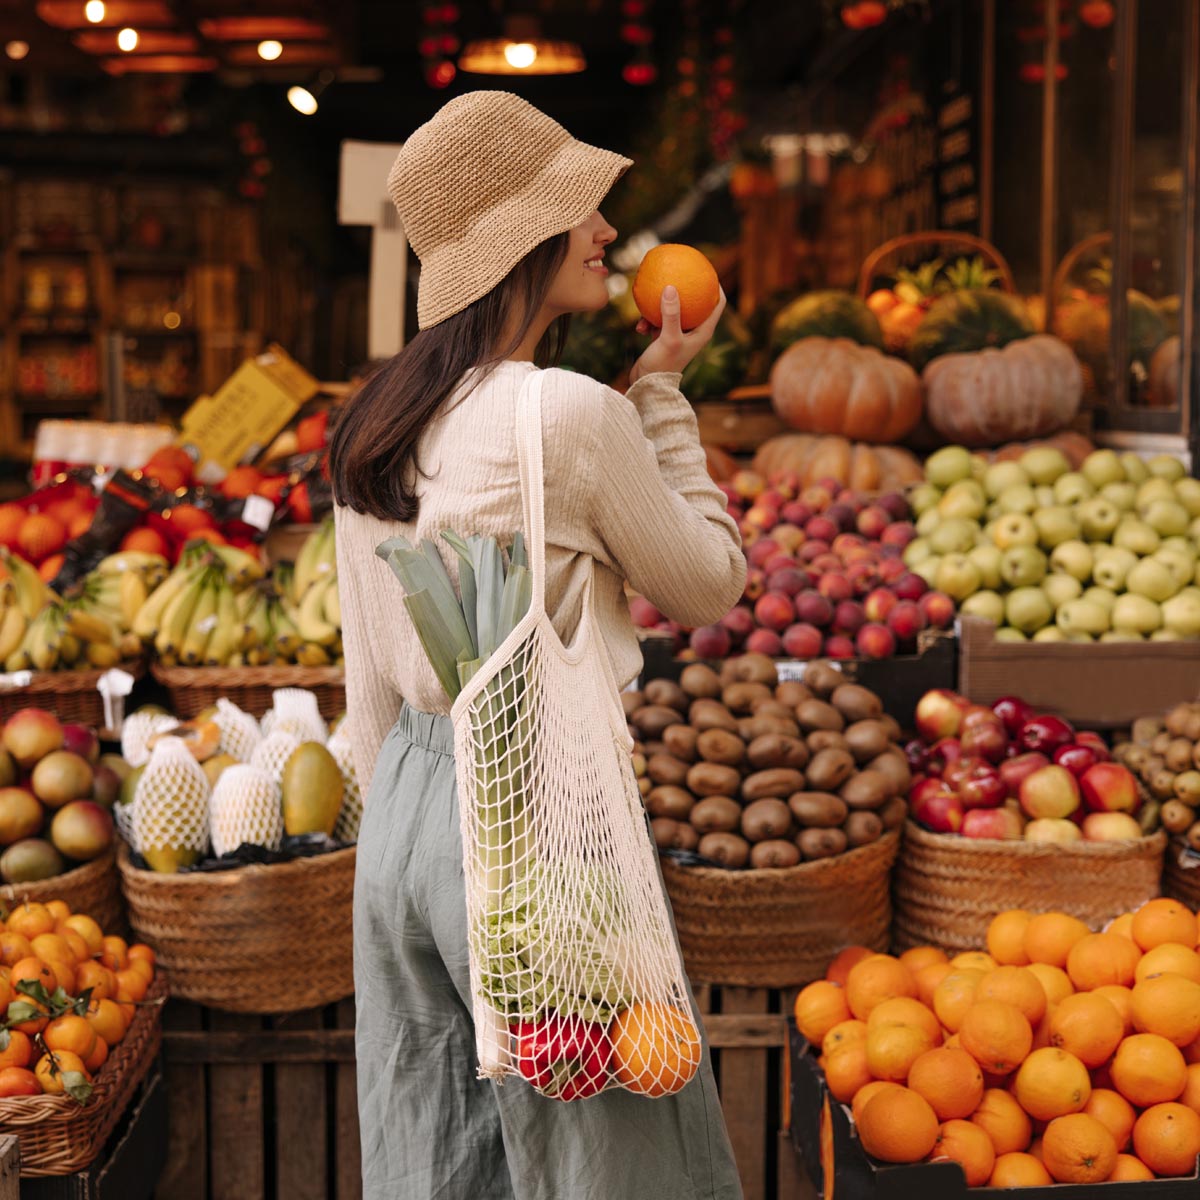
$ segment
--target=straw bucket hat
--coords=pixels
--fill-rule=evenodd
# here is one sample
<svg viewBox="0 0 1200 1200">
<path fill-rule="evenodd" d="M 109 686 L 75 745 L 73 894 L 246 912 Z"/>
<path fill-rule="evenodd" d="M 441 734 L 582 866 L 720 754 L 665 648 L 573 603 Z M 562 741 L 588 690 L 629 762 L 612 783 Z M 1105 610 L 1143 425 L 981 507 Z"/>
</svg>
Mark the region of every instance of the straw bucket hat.
<svg viewBox="0 0 1200 1200">
<path fill-rule="evenodd" d="M 539 243 L 579 225 L 595 211 L 614 183 L 632 165 L 631 160 L 574 139 L 563 127 L 517 95 L 499 91 L 474 91 L 452 100 L 408 138 L 388 175 L 387 188 L 421 264 L 418 298 L 418 325 L 425 330 L 459 312 L 492 290 Z"/>
</svg>

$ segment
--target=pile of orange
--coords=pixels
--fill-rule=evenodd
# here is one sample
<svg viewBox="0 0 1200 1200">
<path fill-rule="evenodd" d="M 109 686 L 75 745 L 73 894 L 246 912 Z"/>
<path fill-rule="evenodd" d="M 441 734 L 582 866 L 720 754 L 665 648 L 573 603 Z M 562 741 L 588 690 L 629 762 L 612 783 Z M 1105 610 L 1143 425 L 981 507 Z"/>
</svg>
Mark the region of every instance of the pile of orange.
<svg viewBox="0 0 1200 1200">
<path fill-rule="evenodd" d="M 96 503 L 89 491 L 81 486 L 70 488 L 64 485 L 52 491 L 54 498 L 27 507 L 11 502 L 0 505 L 0 543 L 38 567 L 60 554 L 67 541 L 84 533 L 91 525 Z"/>
<path fill-rule="evenodd" d="M 14 909 L 0 927 L 0 1009 L 8 1038 L 0 1037 L 0 1097 L 54 1094 L 89 1083 L 131 1026 L 138 1003 L 144 999 L 155 975 L 155 954 L 150 947 L 106 934 L 91 916 L 73 913 L 63 901 L 53 900 L 46 903 L 24 902 Z M 50 1003 L 20 991 L 20 984 L 41 984 Z"/>
<path fill-rule="evenodd" d="M 818 1051 L 829 1092 L 850 1108 L 864 1150 L 885 1163 L 956 1160 L 970 1186 L 1012 1187 L 1193 1176 L 1200 1146 L 1200 922 L 1183 904 L 1166 898 L 1153 900 L 1096 933 L 1068 914 L 1007 911 L 994 918 L 987 933 L 987 949 L 951 957 L 928 945 L 892 958 L 859 946 L 845 949 L 831 962 L 825 978 L 801 990 L 794 1007 L 798 1028 Z"/>
</svg>

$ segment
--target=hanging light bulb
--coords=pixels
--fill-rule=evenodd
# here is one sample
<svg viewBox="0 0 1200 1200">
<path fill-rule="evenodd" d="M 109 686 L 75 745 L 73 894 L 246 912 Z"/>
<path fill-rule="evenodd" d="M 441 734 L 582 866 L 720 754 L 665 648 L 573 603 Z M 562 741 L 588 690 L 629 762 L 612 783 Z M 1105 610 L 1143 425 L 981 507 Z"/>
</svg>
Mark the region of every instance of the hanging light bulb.
<svg viewBox="0 0 1200 1200">
<path fill-rule="evenodd" d="M 504 46 L 504 57 L 510 66 L 518 70 L 526 69 L 532 66 L 537 57 L 537 49 L 535 45 L 529 42 L 510 42 Z"/>
<path fill-rule="evenodd" d="M 295 110 L 303 115 L 308 116 L 314 115 L 318 109 L 318 102 L 315 96 L 306 88 L 295 84 L 287 90 L 287 100 Z"/>
<path fill-rule="evenodd" d="M 260 42 L 257 47 L 258 56 L 265 61 L 271 62 L 279 59 L 283 52 L 283 47 L 280 41 L 273 39 L 268 39 Z"/>
<path fill-rule="evenodd" d="M 136 49 L 139 39 L 137 31 L 130 27 L 125 27 L 120 30 L 117 35 L 117 44 L 119 49 L 124 52 L 129 53 Z"/>
<path fill-rule="evenodd" d="M 6 43 L 5 48 L 5 53 L 10 60 L 17 61 L 23 60 L 28 54 L 30 49 L 29 45 L 26 41 L 15 39 Z"/>
<path fill-rule="evenodd" d="M 87 21 L 94 24 L 98 24 L 104 21 L 106 13 L 106 7 L 103 0 L 88 0 L 84 7 L 84 14 Z"/>
</svg>

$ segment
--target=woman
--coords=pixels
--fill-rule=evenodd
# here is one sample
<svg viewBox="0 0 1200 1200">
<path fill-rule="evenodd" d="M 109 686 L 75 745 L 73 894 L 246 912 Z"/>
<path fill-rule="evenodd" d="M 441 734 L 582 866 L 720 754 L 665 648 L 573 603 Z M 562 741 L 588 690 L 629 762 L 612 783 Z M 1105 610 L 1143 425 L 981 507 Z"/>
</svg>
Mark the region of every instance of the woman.
<svg viewBox="0 0 1200 1200">
<path fill-rule="evenodd" d="M 503 92 L 476 92 L 451 102 L 407 141 L 389 178 L 389 189 L 421 264 L 417 337 L 355 395 L 338 425 L 331 448 L 351 734 L 357 770 L 367 797 L 359 844 L 354 915 L 358 1082 L 365 1200 L 696 1200 L 733 1200 L 741 1195 L 707 1055 L 696 1077 L 675 1096 L 651 1100 L 616 1089 L 570 1104 L 542 1097 L 518 1079 L 499 1086 L 476 1078 L 462 862 L 449 707 L 402 605 L 396 579 L 374 550 L 387 537 L 434 538 L 447 527 L 509 541 L 522 522 L 514 411 L 522 383 L 560 348 L 570 312 L 598 310 L 607 302 L 603 249 L 617 237 L 597 208 L 630 161 L 581 143 L 525 101 Z M 678 295 L 670 287 L 663 294 L 663 328 L 634 366 L 626 397 L 579 374 L 548 370 L 542 384 L 548 610 L 561 637 L 572 633 L 594 560 L 597 624 L 622 684 L 634 678 L 642 665 L 622 589 L 625 579 L 666 613 L 691 626 L 715 621 L 739 599 L 745 577 L 737 532 L 707 474 L 692 411 L 678 389 L 680 372 L 711 337 L 722 306 L 695 332 L 680 332 Z"/>
</svg>

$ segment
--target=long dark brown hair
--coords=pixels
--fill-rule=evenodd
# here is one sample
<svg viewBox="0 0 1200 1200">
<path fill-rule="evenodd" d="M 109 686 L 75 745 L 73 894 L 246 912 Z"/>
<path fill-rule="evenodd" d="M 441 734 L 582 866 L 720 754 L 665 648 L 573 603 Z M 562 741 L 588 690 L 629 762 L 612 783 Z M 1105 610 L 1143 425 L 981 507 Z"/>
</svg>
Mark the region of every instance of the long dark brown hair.
<svg viewBox="0 0 1200 1200">
<path fill-rule="evenodd" d="M 543 242 L 521 260 L 498 286 L 462 311 L 417 334 L 412 341 L 370 377 L 345 406 L 332 435 L 329 454 L 333 493 L 338 504 L 384 520 L 412 521 L 418 513 L 417 480 L 423 474 L 416 454 L 421 434 L 468 371 L 480 367 L 479 381 L 516 348 L 529 332 L 568 250 L 569 234 L 563 233 Z M 556 365 L 567 337 L 569 315 L 555 319 L 538 345 L 535 360 L 539 366 Z M 514 331 L 506 337 L 514 311 L 521 314 Z"/>
</svg>

